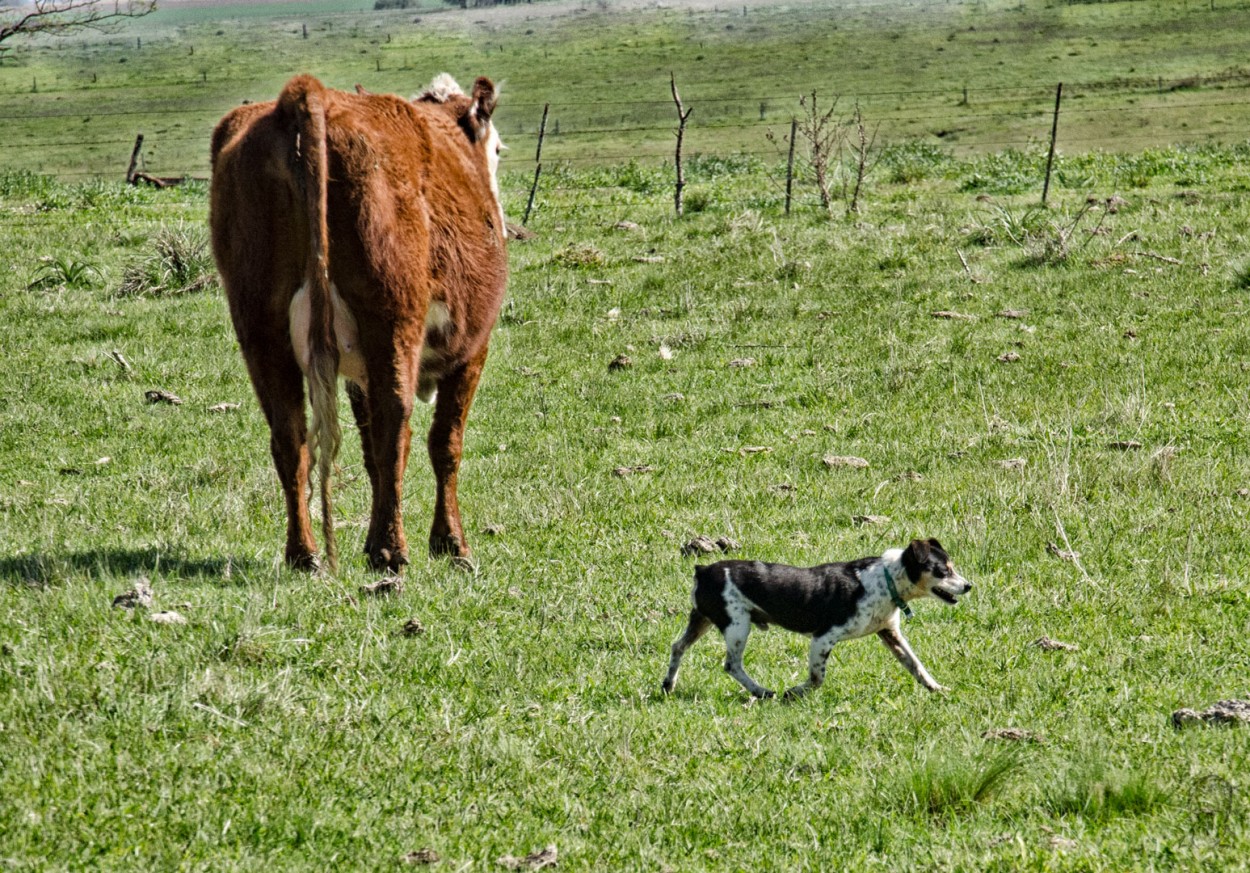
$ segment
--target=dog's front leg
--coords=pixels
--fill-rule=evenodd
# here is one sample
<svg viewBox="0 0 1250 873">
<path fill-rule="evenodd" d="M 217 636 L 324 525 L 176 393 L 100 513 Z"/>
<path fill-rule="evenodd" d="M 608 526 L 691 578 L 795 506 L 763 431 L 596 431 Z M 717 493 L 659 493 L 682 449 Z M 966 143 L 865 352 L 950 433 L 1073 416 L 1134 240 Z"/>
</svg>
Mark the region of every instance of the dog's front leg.
<svg viewBox="0 0 1250 873">
<path fill-rule="evenodd" d="M 759 685 L 746 672 L 743 665 L 743 655 L 751 625 L 747 616 L 736 616 L 724 630 L 726 650 L 725 670 L 739 682 L 752 695 L 757 698 L 770 698 L 774 696 L 774 692 Z"/>
<path fill-rule="evenodd" d="M 933 691 L 949 691 L 934 680 L 914 653 L 899 630 L 893 627 L 887 627 L 878 632 L 878 636 L 887 647 L 909 672 L 927 689 Z"/>
<path fill-rule="evenodd" d="M 827 661 L 833 645 L 841 639 L 841 635 L 832 631 L 823 635 L 819 635 L 813 638 L 809 650 L 809 674 L 808 681 L 790 688 L 784 693 L 783 699 L 788 701 L 796 699 L 819 687 L 824 681 Z"/>
</svg>

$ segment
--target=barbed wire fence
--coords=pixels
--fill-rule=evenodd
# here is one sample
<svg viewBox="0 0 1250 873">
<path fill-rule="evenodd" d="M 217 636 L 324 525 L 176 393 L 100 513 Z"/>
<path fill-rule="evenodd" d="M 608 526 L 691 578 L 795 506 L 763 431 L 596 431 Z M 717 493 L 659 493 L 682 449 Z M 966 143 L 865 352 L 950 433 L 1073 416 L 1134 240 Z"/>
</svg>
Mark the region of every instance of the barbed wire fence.
<svg viewBox="0 0 1250 873">
<path fill-rule="evenodd" d="M 111 107 L 95 87 L 26 95 L 0 94 L 0 128 L 12 132 L 0 153 L 0 172 L 17 168 L 68 179 L 121 178 L 131 175 L 126 158 L 136 156 L 142 173 L 208 177 L 208 141 L 213 125 L 229 107 L 216 98 L 149 96 L 131 86 L 124 106 Z M 1232 71 L 1217 75 L 1121 78 L 1063 84 L 1063 123 L 1057 146 L 1064 151 L 1132 150 L 1173 145 L 1231 144 L 1250 138 L 1250 72 Z M 877 130 L 881 149 L 905 143 L 923 143 L 955 153 L 970 154 L 1045 147 L 1054 124 L 1055 83 L 1003 84 L 992 86 L 874 91 L 841 95 L 834 84 L 819 89 L 821 94 L 853 101 Z M 500 170 L 510 178 L 533 177 L 538 155 L 550 171 L 563 166 L 573 170 L 629 163 L 673 164 L 672 96 L 666 92 L 651 99 L 504 103 L 495 118 L 507 146 Z M 699 109 L 687 132 L 687 154 L 783 164 L 787 155 L 776 144 L 787 140 L 801 94 L 776 93 L 701 97 L 693 87 L 685 102 Z M 146 135 L 146 148 L 131 154 L 138 134 Z M 544 179 L 544 189 L 559 190 L 559 177 Z M 535 188 L 513 184 L 520 199 Z"/>
</svg>

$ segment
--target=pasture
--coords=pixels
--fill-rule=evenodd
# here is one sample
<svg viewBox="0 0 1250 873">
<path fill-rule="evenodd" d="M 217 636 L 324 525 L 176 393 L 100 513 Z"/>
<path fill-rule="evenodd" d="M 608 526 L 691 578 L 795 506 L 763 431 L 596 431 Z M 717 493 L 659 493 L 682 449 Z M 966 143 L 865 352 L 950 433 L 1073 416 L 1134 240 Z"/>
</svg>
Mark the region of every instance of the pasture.
<svg viewBox="0 0 1250 873">
<path fill-rule="evenodd" d="M 890 869 L 1043 870 L 1238 869 L 1250 853 L 1250 747 L 1244 727 L 1172 728 L 1172 711 L 1249 695 L 1250 441 L 1247 421 L 1250 151 L 1235 143 L 1059 156 L 1048 209 L 1037 208 L 1044 155 L 1035 147 L 964 153 L 919 142 L 888 149 L 870 176 L 860 216 L 830 221 L 805 193 L 787 218 L 774 156 L 700 153 L 688 159 L 687 215 L 673 217 L 670 168 L 649 161 L 551 161 L 529 241 L 510 243 L 512 282 L 467 431 L 459 497 L 476 565 L 464 570 L 414 551 L 402 594 L 371 597 L 361 555 L 369 496 L 355 432 L 347 430 L 335 500 L 344 565 L 337 577 L 297 575 L 280 566 L 284 516 L 260 415 L 205 255 L 206 187 L 197 183 L 162 191 L 28 172 L 31 157 L 6 138 L 0 170 L 0 683 L 0 867 L 7 869 L 393 869 L 437 858 L 432 869 L 493 869 L 554 844 L 563 870 Z M 808 564 L 878 553 L 918 535 L 939 537 L 976 588 L 957 608 L 919 602 L 905 633 L 947 695 L 928 695 L 871 639 L 835 647 L 824 688 L 797 703 L 747 702 L 712 635 L 688 652 L 676 694 L 663 699 L 658 686 L 686 612 L 692 566 L 681 545 L 700 534 L 737 540 L 735 556 Z M 752 635 L 747 668 L 768 686 L 792 685 L 804 669 L 805 640 L 774 631 Z M 418 439 L 408 473 L 406 522 L 415 547 L 428 527 L 432 478 Z M 501 181 L 510 218 L 523 211 L 531 170 L 521 161 Z M 110 605 L 143 577 L 154 590 L 151 611 Z M 160 625 L 151 614 L 172 609 L 187 623 Z M 1108 4 L 1090 15 L 1161 4 Z M 494 54 L 462 67 L 491 71 Z M 1075 648 L 1046 651 L 1042 636 Z"/>
</svg>

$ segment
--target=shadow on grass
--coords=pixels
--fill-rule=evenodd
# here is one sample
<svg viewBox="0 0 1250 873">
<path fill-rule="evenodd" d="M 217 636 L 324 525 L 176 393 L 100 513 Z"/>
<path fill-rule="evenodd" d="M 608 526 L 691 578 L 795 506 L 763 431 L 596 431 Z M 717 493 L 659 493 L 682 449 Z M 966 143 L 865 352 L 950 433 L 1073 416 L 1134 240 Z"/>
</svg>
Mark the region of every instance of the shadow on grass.
<svg viewBox="0 0 1250 873">
<path fill-rule="evenodd" d="M 269 565 L 250 560 L 232 557 L 194 558 L 159 548 L 137 549 L 102 549 L 62 554 L 40 553 L 0 558 L 0 582 L 15 587 L 54 587 L 72 577 L 102 578 L 147 575 L 206 581 L 224 587 L 247 585 L 258 573 L 271 571 Z"/>
</svg>

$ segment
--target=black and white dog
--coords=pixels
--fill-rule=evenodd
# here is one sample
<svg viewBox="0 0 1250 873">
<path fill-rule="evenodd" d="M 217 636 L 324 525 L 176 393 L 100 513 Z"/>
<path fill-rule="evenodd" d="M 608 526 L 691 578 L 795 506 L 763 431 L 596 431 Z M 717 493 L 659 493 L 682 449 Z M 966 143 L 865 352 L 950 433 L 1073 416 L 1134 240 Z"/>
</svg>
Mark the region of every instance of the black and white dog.
<svg viewBox="0 0 1250 873">
<path fill-rule="evenodd" d="M 957 572 L 937 539 L 916 540 L 905 549 L 892 549 L 879 556 L 806 568 L 741 560 L 729 560 L 695 568 L 694 604 L 685 633 L 673 643 L 668 673 L 662 684 L 663 692 L 673 691 L 683 653 L 714 624 L 721 632 L 727 647 L 725 669 L 756 698 L 772 697 L 774 693 L 755 682 L 743 668 L 743 654 L 752 623 L 764 628 L 771 624 L 811 636 L 808 681 L 785 691 L 785 699 L 797 698 L 822 684 L 829 652 L 837 642 L 876 633 L 891 652 L 924 687 L 932 691 L 946 690 L 929 675 L 900 632 L 900 611 L 911 615 L 907 602 L 928 595 L 952 605 L 973 586 Z"/>
</svg>

